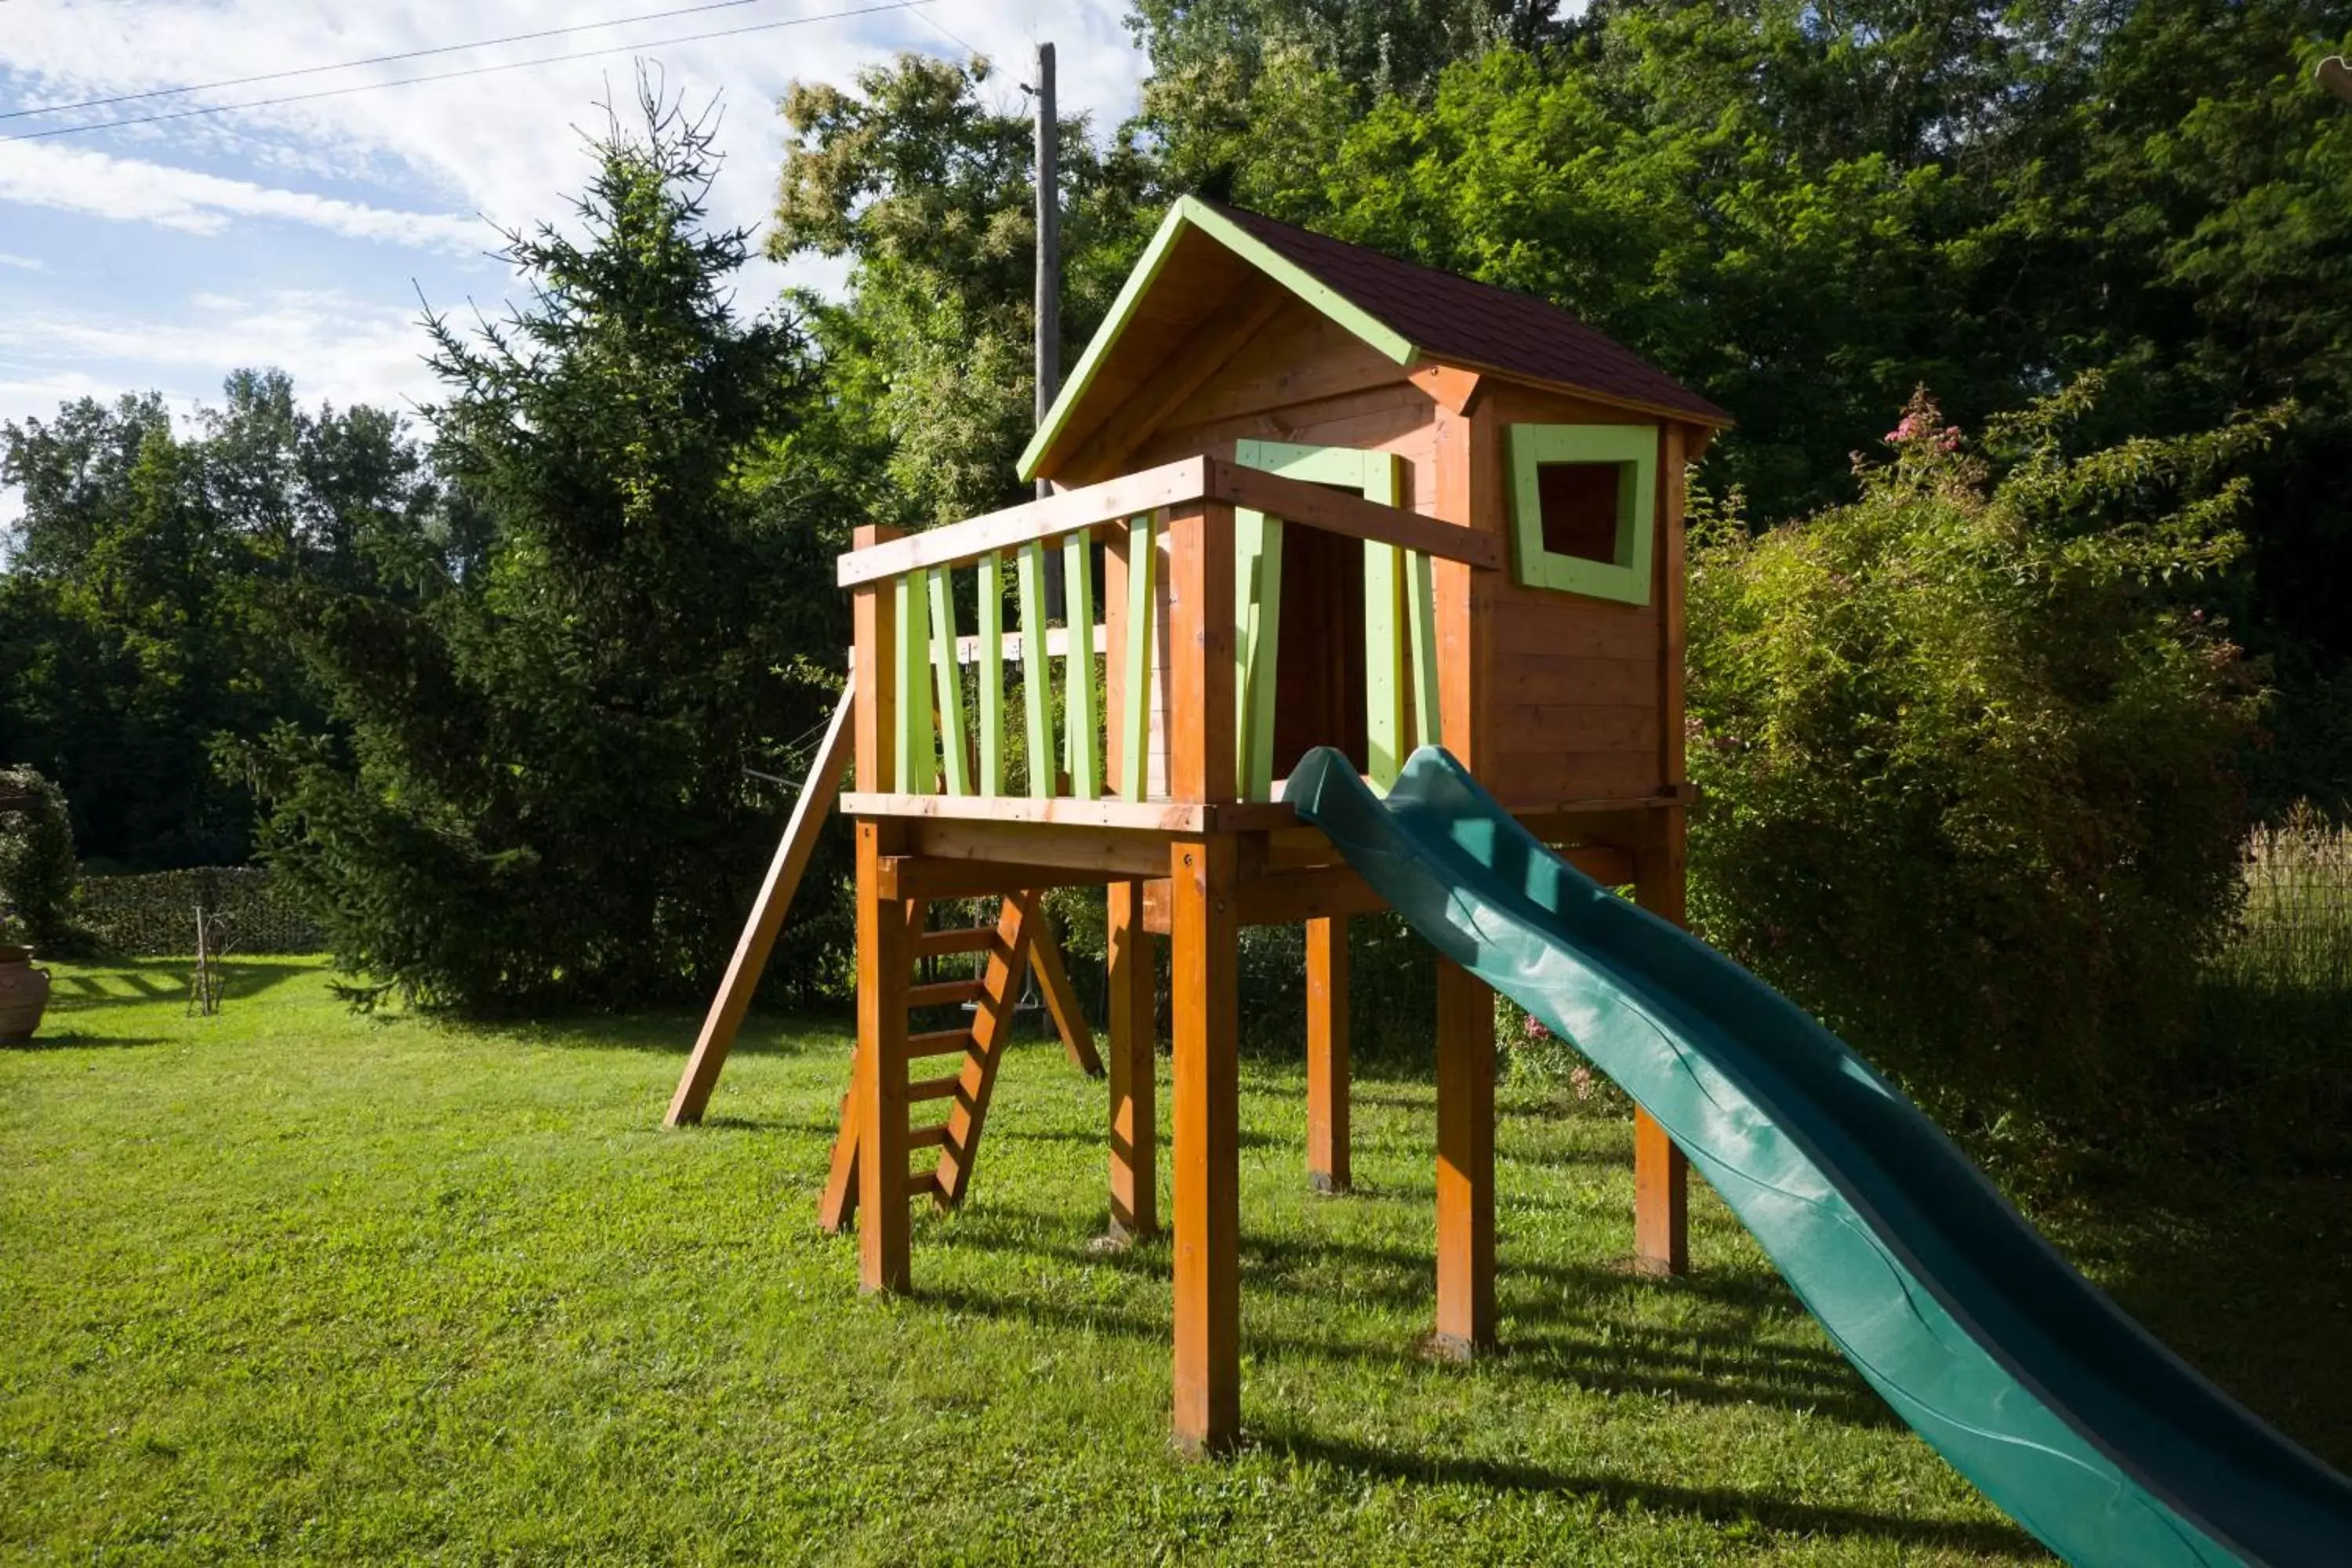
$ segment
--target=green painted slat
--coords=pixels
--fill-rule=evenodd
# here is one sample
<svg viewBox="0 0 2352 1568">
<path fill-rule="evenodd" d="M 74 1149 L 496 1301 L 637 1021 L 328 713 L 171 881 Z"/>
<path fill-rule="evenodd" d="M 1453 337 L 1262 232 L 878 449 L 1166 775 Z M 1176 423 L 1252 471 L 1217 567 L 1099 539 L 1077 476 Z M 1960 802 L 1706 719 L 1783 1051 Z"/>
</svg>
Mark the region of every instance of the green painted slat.
<svg viewBox="0 0 2352 1568">
<path fill-rule="evenodd" d="M 1240 800 L 1252 802 L 1272 799 L 1272 753 L 1279 649 L 1283 525 L 1280 520 L 1244 509 L 1236 510 L 1237 563 L 1236 584 L 1237 717 L 1237 790 Z"/>
<path fill-rule="evenodd" d="M 1054 795 L 1057 767 L 1050 710 L 1050 661 L 1045 653 L 1046 621 L 1043 584 L 1045 561 L 1042 541 L 1024 544 L 1017 563 L 1016 573 L 1023 645 L 1023 680 L 1029 793 L 1033 797 L 1045 798 Z"/>
<path fill-rule="evenodd" d="M 1151 655 L 1155 639 L 1152 615 L 1157 552 L 1154 519 L 1149 514 L 1129 521 L 1122 688 L 1121 737 L 1122 792 L 1129 801 L 1143 801 L 1149 788 Z"/>
<path fill-rule="evenodd" d="M 1364 549 L 1366 690 L 1368 728 L 1368 776 L 1382 791 L 1396 780 L 1406 754 L 1404 709 L 1406 688 L 1403 668 L 1402 550 L 1366 542 Z"/>
<path fill-rule="evenodd" d="M 979 794 L 991 798 L 1003 794 L 1003 567 L 1000 554 L 983 556 L 979 564 L 978 611 L 980 646 L 977 672 L 980 769 Z"/>
<path fill-rule="evenodd" d="M 928 571 L 917 568 L 899 576 L 894 586 L 898 647 L 895 658 L 894 690 L 897 722 L 897 788 L 900 793 L 930 794 L 936 787 L 936 748 L 933 736 L 929 646 Z"/>
<path fill-rule="evenodd" d="M 1089 532 L 1080 531 L 1065 538 L 1065 589 L 1068 627 L 1065 721 L 1067 734 L 1072 797 L 1087 801 L 1100 797 L 1101 720 L 1093 646 L 1095 616 Z"/>
<path fill-rule="evenodd" d="M 1411 646 L 1411 694 L 1416 745 L 1426 746 L 1442 744 L 1438 665 L 1435 646 L 1433 571 L 1432 560 L 1424 553 L 1404 552 L 1408 617 Z"/>
<path fill-rule="evenodd" d="M 961 669 L 958 664 L 951 573 L 943 567 L 928 573 L 929 605 L 941 742 L 947 794 L 961 795 L 971 794 L 971 783 L 966 745 Z"/>
</svg>

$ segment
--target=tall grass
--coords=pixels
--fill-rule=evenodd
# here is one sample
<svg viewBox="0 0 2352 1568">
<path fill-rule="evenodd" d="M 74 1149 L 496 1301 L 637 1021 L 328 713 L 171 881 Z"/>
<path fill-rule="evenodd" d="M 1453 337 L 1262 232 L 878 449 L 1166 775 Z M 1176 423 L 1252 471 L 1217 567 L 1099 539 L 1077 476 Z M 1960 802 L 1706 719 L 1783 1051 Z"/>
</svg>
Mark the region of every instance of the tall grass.
<svg viewBox="0 0 2352 1568">
<path fill-rule="evenodd" d="M 2352 829 L 2331 825 L 2306 805 L 2297 805 L 2280 825 L 2258 828 L 2249 840 L 2244 866 L 2244 901 L 2238 926 L 2211 969 L 2215 976 L 2233 984 L 2283 992 L 2341 997 L 2352 994 Z"/>
<path fill-rule="evenodd" d="M 2281 823 L 2258 828 L 2249 838 L 2243 863 L 2242 908 L 2227 942 L 2209 962 L 2200 990 L 2200 1025 L 2196 1077 L 2202 1130 L 2227 1152 L 2255 1166 L 2352 1170 L 2352 828 L 2332 823 L 2306 805 L 2297 805 Z"/>
</svg>

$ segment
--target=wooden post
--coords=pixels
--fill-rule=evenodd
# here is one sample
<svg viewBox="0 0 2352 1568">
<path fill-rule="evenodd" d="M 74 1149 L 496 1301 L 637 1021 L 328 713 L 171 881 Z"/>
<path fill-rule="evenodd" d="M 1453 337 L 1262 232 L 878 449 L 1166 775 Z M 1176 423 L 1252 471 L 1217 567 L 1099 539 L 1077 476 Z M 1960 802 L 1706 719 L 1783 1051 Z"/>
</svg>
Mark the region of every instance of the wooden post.
<svg viewBox="0 0 2352 1568">
<path fill-rule="evenodd" d="M 1238 1266 L 1238 845 L 1230 836 L 1175 839 L 1171 846 L 1174 1086 L 1173 1122 L 1174 1289 L 1173 1428 L 1178 1444 L 1191 1453 L 1216 1451 L 1239 1437 Z M 1234 518 L 1230 505 L 1208 503 L 1170 516 L 1169 686 L 1171 723 L 1169 772 L 1171 799 L 1223 804 L 1235 796 Z"/>
<path fill-rule="evenodd" d="M 1238 1439 L 1240 1428 L 1238 1087 L 1238 927 L 1235 892 L 1237 846 L 1230 836 L 1178 840 L 1171 845 L 1171 929 L 1174 1005 L 1173 1196 L 1175 1226 L 1174 1279 L 1173 1429 L 1179 1447 L 1195 1455 L 1227 1449 Z"/>
<path fill-rule="evenodd" d="M 857 987 L 858 1035 L 852 1095 L 859 1131 L 856 1150 L 861 1290 L 867 1292 L 903 1292 L 909 1285 L 908 1137 L 906 1058 L 913 933 L 924 905 L 879 897 L 880 856 L 899 850 L 903 830 L 898 823 L 865 820 L 857 827 Z"/>
<path fill-rule="evenodd" d="M 904 1052 L 908 1026 L 907 991 L 912 977 L 911 930 L 906 905 L 879 899 L 879 858 L 901 848 L 905 829 L 893 822 L 860 821 L 856 829 L 857 1041 L 846 1115 L 857 1128 L 855 1179 L 865 1221 L 858 1228 L 862 1290 L 903 1290 L 908 1283 L 908 1214 L 906 1193 L 908 1129 Z M 854 692 L 855 776 L 860 791 L 887 790 L 897 778 L 898 668 L 897 584 L 883 582 L 860 586 L 852 596 L 856 669 L 860 677 Z M 853 542 L 861 550 L 896 534 L 868 524 L 856 530 Z M 828 1202 L 828 1218 L 839 1220 Z"/>
<path fill-rule="evenodd" d="M 1495 1042 L 1492 993 L 1474 974 L 1441 957 L 1437 980 L 1438 1163 L 1436 1176 L 1437 1244 L 1437 1312 L 1433 1345 L 1440 1352 L 1465 1359 L 1494 1343 L 1496 1324 L 1495 1263 Z"/>
<path fill-rule="evenodd" d="M 1661 610 L 1661 773 L 1671 786 L 1685 780 L 1685 434 L 1683 426 L 1669 421 L 1661 428 L 1659 508 L 1654 595 Z M 1634 1267 L 1642 1272 L 1672 1276 L 1687 1271 L 1687 1160 L 1661 1127 L 1637 1108 L 1634 1132 L 1635 1218 Z M 1635 893 L 1642 906 L 1679 926 L 1686 921 L 1685 808 L 1677 805 L 1657 812 L 1649 836 L 1635 854 Z"/>
<path fill-rule="evenodd" d="M 1346 1193 L 1350 1187 L 1349 1152 L 1349 979 L 1347 917 L 1338 915 L 1307 921 L 1307 1157 L 1309 1187 L 1327 1194 Z"/>
<path fill-rule="evenodd" d="M 1143 923 L 1143 885 L 1136 880 L 1109 883 L 1107 950 L 1109 995 L 1109 1234 L 1127 1241 L 1156 1234 L 1158 1227 L 1156 1178 L 1157 1136 L 1154 1035 L 1154 971 L 1150 939 Z"/>
<path fill-rule="evenodd" d="M 1636 1108 L 1634 1132 L 1635 1221 L 1634 1266 L 1638 1271 L 1656 1275 L 1681 1275 L 1688 1269 L 1687 1226 L 1688 1161 L 1658 1123 Z M 1685 845 L 1686 830 L 1684 807 L 1677 805 L 1658 812 L 1654 843 L 1635 853 L 1635 888 L 1637 901 L 1651 911 L 1679 925 L 1685 918 Z"/>
</svg>

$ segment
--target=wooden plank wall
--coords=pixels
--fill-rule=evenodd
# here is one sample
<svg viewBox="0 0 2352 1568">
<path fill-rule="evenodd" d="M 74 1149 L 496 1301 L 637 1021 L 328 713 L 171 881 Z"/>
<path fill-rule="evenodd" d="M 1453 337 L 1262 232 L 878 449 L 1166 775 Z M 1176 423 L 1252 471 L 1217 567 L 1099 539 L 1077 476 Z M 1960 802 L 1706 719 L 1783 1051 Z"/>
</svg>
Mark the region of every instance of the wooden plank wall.
<svg viewBox="0 0 2352 1568">
<path fill-rule="evenodd" d="M 1666 716 L 1681 706 L 1664 680 L 1665 575 L 1680 552 L 1658 547 L 1652 604 L 1637 606 L 1519 586 L 1507 572 L 1478 574 L 1447 562 L 1435 564 L 1446 742 L 1507 805 L 1529 811 L 1594 800 L 1652 796 L 1669 782 Z M 1250 438 L 1392 451 L 1403 459 L 1409 506 L 1425 515 L 1474 524 L 1508 542 L 1507 426 L 1513 423 L 1658 423 L 1636 412 L 1487 379 L 1465 415 L 1447 412 L 1404 372 L 1307 306 L 1292 300 L 1275 310 L 1261 328 L 1129 449 L 1119 467 L 1135 469 L 1202 452 L 1230 460 L 1236 442 Z M 1150 779 L 1155 795 L 1166 788 L 1165 559 L 1160 581 Z M 1657 523 L 1680 515 L 1679 441 L 1661 424 Z M 1083 443 L 1070 455 L 1069 472 L 1084 472 L 1102 456 Z"/>
<path fill-rule="evenodd" d="M 1528 809 L 1575 801 L 1649 795 L 1666 784 L 1662 719 L 1667 704 L 1662 684 L 1664 584 L 1654 575 L 1650 605 L 1635 605 L 1521 586 L 1507 573 L 1490 574 L 1482 618 L 1486 658 L 1475 767 L 1482 782 L 1507 804 Z M 1475 405 L 1472 421 L 1489 426 L 1496 468 L 1491 525 L 1507 536 L 1510 497 L 1507 430 L 1518 423 L 1654 423 L 1631 412 L 1527 388 L 1495 384 Z M 1656 526 L 1663 521 L 1678 472 L 1670 475 L 1662 426 Z M 1660 574 L 1674 552 L 1661 547 L 1652 552 Z"/>
</svg>

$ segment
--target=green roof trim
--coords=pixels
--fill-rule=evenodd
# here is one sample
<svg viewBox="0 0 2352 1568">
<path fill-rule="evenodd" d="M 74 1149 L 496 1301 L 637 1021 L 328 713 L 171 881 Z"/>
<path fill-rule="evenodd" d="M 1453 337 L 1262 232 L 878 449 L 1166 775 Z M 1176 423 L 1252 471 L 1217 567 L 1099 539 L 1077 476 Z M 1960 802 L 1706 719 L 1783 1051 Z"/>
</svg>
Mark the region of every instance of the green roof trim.
<svg viewBox="0 0 2352 1568">
<path fill-rule="evenodd" d="M 1184 195 L 1173 204 L 1019 460 L 1019 476 L 1031 480 L 1047 451 L 1089 389 L 1103 363 L 1186 228 L 1199 229 L 1375 350 L 1400 365 L 1410 363 L 1420 352 L 1416 345 L 1311 273 L 1284 257 L 1200 199 Z"/>
</svg>

